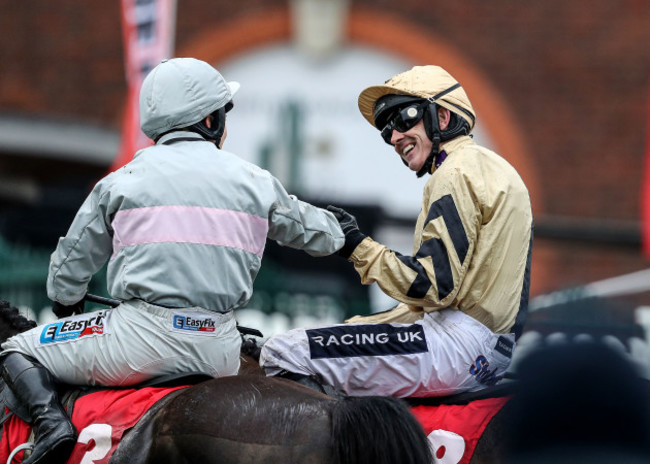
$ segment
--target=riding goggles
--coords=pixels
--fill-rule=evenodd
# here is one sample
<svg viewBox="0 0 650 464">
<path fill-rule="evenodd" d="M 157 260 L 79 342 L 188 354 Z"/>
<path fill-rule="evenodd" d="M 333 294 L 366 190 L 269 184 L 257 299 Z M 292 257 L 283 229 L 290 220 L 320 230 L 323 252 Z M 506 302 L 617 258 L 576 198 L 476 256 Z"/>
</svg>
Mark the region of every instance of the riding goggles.
<svg viewBox="0 0 650 464">
<path fill-rule="evenodd" d="M 386 125 L 381 130 L 381 135 L 386 144 L 391 145 L 392 131 L 396 130 L 401 133 L 404 133 L 414 127 L 422 118 L 424 114 L 425 108 L 429 103 L 427 100 L 423 102 L 410 105 L 403 108 L 398 111 L 388 120 Z"/>
</svg>

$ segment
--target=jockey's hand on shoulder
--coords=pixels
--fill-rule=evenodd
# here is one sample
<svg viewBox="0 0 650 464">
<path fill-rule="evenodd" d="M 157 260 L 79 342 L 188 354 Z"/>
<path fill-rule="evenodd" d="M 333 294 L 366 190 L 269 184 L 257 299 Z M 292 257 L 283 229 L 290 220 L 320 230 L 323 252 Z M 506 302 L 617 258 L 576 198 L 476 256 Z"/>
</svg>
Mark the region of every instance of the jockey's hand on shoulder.
<svg viewBox="0 0 650 464">
<path fill-rule="evenodd" d="M 66 317 L 75 314 L 82 314 L 84 311 L 84 298 L 78 302 L 72 305 L 67 306 L 60 303 L 55 300 L 52 305 L 52 310 L 57 317 L 60 318 Z"/>
<path fill-rule="evenodd" d="M 338 252 L 339 255 L 348 259 L 354 250 L 366 237 L 359 229 L 356 218 L 354 216 L 343 209 L 328 204 L 327 209 L 333 214 L 339 223 L 345 236 L 345 244 Z"/>
</svg>

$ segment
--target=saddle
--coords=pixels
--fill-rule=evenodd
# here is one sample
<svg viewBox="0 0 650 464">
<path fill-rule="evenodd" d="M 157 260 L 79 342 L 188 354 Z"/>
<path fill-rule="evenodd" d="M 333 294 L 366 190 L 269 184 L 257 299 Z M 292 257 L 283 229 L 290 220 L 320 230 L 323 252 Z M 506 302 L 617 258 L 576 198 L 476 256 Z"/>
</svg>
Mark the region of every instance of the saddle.
<svg viewBox="0 0 650 464">
<path fill-rule="evenodd" d="M 192 373 L 163 376 L 135 386 L 110 388 L 106 387 L 75 387 L 61 384 L 59 390 L 61 401 L 68 415 L 80 434 L 78 443 L 68 463 L 86 462 L 87 455 L 93 448 L 84 437 L 84 433 L 96 440 L 99 426 L 102 435 L 109 438 L 110 446 L 102 449 L 108 459 L 117 448 L 125 431 L 135 425 L 145 413 L 154 413 L 170 399 L 186 387 L 197 384 L 213 378 L 203 373 Z M 26 410 L 18 402 L 9 388 L 2 382 L 0 386 L 0 399 L 4 404 L 5 410 L 9 410 L 0 423 L 0 461 L 10 461 L 22 451 L 31 449 L 34 438 L 29 423 L 29 417 Z M 75 410 L 78 403 L 80 409 Z"/>
<path fill-rule="evenodd" d="M 105 387 L 73 386 L 65 384 L 59 384 L 59 396 L 64 407 L 69 417 L 72 417 L 75 401 L 82 396 L 95 392 L 105 390 L 114 390 L 139 389 L 147 387 L 168 388 L 174 388 L 182 386 L 191 386 L 214 378 L 207 374 L 200 372 L 173 374 L 157 377 L 136 385 L 125 387 Z M 5 382 L 0 377 L 0 404 L 3 404 L 9 411 L 0 421 L 0 427 L 13 414 L 29 424 L 30 418 L 26 409 L 15 397 L 13 393 L 7 386 Z"/>
<path fill-rule="evenodd" d="M 429 441 L 437 462 L 455 462 L 461 464 L 469 464 L 480 439 L 490 422 L 503 408 L 515 391 L 515 381 L 507 379 L 496 385 L 472 392 L 464 392 L 441 397 L 403 398 L 411 412 L 421 425 Z M 284 372 L 278 376 L 297 382 L 334 398 L 341 399 L 345 394 L 322 382 L 318 376 L 308 376 Z"/>
<path fill-rule="evenodd" d="M 445 396 L 435 397 L 415 397 L 403 398 L 411 406 L 430 406 L 453 405 L 466 405 L 472 402 L 482 400 L 488 399 L 509 397 L 513 394 L 516 388 L 516 382 L 513 380 L 504 380 L 497 384 L 477 391 L 463 392 Z"/>
</svg>

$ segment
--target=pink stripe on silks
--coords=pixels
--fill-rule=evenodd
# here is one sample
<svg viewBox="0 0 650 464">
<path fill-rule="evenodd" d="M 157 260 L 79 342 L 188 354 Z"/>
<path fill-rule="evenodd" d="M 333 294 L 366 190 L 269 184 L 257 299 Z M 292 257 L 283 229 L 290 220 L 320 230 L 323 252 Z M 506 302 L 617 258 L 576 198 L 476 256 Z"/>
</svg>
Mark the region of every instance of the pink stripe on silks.
<svg viewBox="0 0 650 464">
<path fill-rule="evenodd" d="M 205 244 L 237 248 L 257 255 L 261 257 L 265 246 L 268 229 L 267 219 L 246 213 L 214 208 L 187 206 L 157 206 L 118 211 L 115 216 L 112 225 L 115 232 L 113 240 L 113 258 L 122 248 L 134 245 L 168 242 Z"/>
</svg>

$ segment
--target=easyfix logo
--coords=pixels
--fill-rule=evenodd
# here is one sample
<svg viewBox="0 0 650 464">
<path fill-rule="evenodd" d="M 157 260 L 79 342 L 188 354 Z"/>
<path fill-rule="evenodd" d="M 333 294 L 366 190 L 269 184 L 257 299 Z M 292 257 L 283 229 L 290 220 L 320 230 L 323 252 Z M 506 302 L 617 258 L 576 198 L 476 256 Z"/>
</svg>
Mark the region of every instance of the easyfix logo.
<svg viewBox="0 0 650 464">
<path fill-rule="evenodd" d="M 99 335 L 104 333 L 104 323 L 106 311 L 98 311 L 87 315 L 73 318 L 49 324 L 44 327 L 39 338 L 40 344 L 47 344 L 70 340 L 92 335 Z"/>
</svg>

